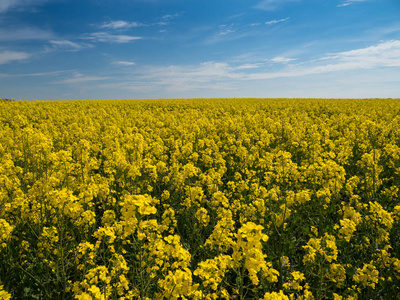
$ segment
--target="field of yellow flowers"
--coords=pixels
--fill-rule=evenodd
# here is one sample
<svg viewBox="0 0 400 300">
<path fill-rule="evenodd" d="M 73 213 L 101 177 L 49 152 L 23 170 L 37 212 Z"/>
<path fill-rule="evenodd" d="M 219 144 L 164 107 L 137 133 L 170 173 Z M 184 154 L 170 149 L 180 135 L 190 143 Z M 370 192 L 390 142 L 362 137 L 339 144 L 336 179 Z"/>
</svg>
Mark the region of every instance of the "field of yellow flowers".
<svg viewBox="0 0 400 300">
<path fill-rule="evenodd" d="M 390 99 L 339 100 L 306 99 L 190 99 L 182 100 L 68 101 L 0 102 L 0 299 L 256 299 L 361 299 L 398 299 L 400 292 L 400 100 Z"/>
</svg>

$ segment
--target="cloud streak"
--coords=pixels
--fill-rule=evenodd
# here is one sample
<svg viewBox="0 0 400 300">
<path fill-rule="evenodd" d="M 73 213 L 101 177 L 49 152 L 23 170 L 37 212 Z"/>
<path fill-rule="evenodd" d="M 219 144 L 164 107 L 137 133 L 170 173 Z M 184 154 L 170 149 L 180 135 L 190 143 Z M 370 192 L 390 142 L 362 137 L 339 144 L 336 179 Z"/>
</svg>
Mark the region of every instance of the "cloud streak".
<svg viewBox="0 0 400 300">
<path fill-rule="evenodd" d="M 77 51 L 82 49 L 84 47 L 74 42 L 67 40 L 51 40 L 49 41 L 52 46 L 59 49 L 67 49 L 73 51 Z"/>
<path fill-rule="evenodd" d="M 279 78 L 301 77 L 311 75 L 356 70 L 360 71 L 368 69 L 395 68 L 400 67 L 400 40 L 391 40 L 367 47 L 353 50 L 325 55 L 322 59 L 316 61 L 312 60 L 289 65 L 285 64 L 296 59 L 279 56 L 266 61 L 277 63 L 281 63 L 282 67 L 276 71 L 268 71 L 269 66 L 264 61 L 245 64 L 235 65 L 223 62 L 205 62 L 198 65 L 181 66 L 173 65 L 165 67 L 154 67 L 142 68 L 134 71 L 134 76 L 132 80 L 129 84 L 139 90 L 141 86 L 157 86 L 161 89 L 181 91 L 187 90 L 188 91 L 204 88 L 221 87 L 225 89 L 234 89 L 240 82 L 272 79 Z"/>
<path fill-rule="evenodd" d="M 1 0 L 0 3 L 0 13 L 3 13 L 13 9 L 19 8 L 26 7 L 34 6 L 48 1 L 49 0 Z"/>
<path fill-rule="evenodd" d="M 55 76 L 59 75 L 63 73 L 71 72 L 74 70 L 60 70 L 60 71 L 42 72 L 36 73 L 10 74 L 2 74 L 3 77 L 34 77 L 51 76 Z"/>
<path fill-rule="evenodd" d="M 118 43 L 128 43 L 133 41 L 136 40 L 142 39 L 142 37 L 127 35 L 118 35 L 112 34 L 105 32 L 98 32 L 90 34 L 87 36 L 83 37 L 83 39 L 92 40 L 90 41 L 97 42 Z"/>
<path fill-rule="evenodd" d="M 4 64 L 16 61 L 19 61 L 27 59 L 32 56 L 30 54 L 25 52 L 7 51 L 2 51 L 4 52 L 0 52 L 0 64 Z"/>
<path fill-rule="evenodd" d="M 276 57 L 270 60 L 271 62 L 278 63 L 288 63 L 288 62 L 296 60 L 296 59 L 284 57 L 279 56 L 277 57 Z"/>
<path fill-rule="evenodd" d="M 144 23 L 132 21 L 116 20 L 112 21 L 104 22 L 101 24 L 91 24 L 94 26 L 102 29 L 109 30 L 127 30 L 133 28 L 141 27 L 156 26 L 166 26 L 170 24 L 168 22 L 180 16 L 182 14 L 177 13 L 175 14 L 171 14 L 165 15 L 158 19 L 161 21 L 150 23 Z"/>
<path fill-rule="evenodd" d="M 181 16 L 181 14 L 180 13 L 176 13 L 174 14 L 168 14 L 161 17 L 161 19 L 166 20 L 171 20 Z"/>
<path fill-rule="evenodd" d="M 54 39 L 54 35 L 52 32 L 38 29 L 33 27 L 24 27 L 26 28 L 8 29 L 9 30 L 0 29 L 0 41 L 5 42 L 17 41 L 40 40 L 47 40 Z"/>
<path fill-rule="evenodd" d="M 2 0 L 0 3 L 0 12 L 4 12 L 16 5 L 17 5 L 18 1 L 8 0 Z"/>
<path fill-rule="evenodd" d="M 123 88 L 130 90 L 134 87 L 135 90 L 140 90 L 142 86 L 145 91 L 150 85 L 153 89 L 157 85 L 160 89 L 164 89 L 170 91 L 190 91 L 204 88 L 217 89 L 222 89 L 229 88 L 225 81 L 240 79 L 240 75 L 235 73 L 235 68 L 226 63 L 212 62 L 205 62 L 198 65 L 182 66 L 173 65 L 162 67 L 149 67 L 136 70 L 132 80 L 121 86 Z"/>
<path fill-rule="evenodd" d="M 112 63 L 116 65 L 127 66 L 133 66 L 137 64 L 135 62 L 127 61 L 116 61 Z"/>
<path fill-rule="evenodd" d="M 115 29 L 113 30 L 121 29 L 119 30 L 132 28 L 146 26 L 145 24 L 137 22 L 129 22 L 121 20 L 116 20 L 118 21 L 114 21 L 106 22 L 98 26 L 99 28 L 110 29 Z"/>
<path fill-rule="evenodd" d="M 68 78 L 60 81 L 53 82 L 53 83 L 58 84 L 78 84 L 87 82 L 100 81 L 112 79 L 111 77 L 97 76 L 85 76 L 79 73 L 76 73 L 72 78 Z"/>
<path fill-rule="evenodd" d="M 368 0 L 348 0 L 343 3 L 336 6 L 339 7 L 343 7 L 348 6 L 354 3 L 359 2 L 364 2 Z"/>
<path fill-rule="evenodd" d="M 376 45 L 371 46 L 364 48 L 347 51 L 329 55 L 324 58 L 329 59 L 336 59 L 344 63 L 357 63 L 361 66 L 365 68 L 380 67 L 400 67 L 400 40 L 389 40 L 391 41 L 382 42 Z"/>
<path fill-rule="evenodd" d="M 218 35 L 227 35 L 235 32 L 235 29 L 233 29 L 234 24 L 228 25 L 226 25 L 224 24 L 219 26 L 220 30 L 218 33 Z"/>
<path fill-rule="evenodd" d="M 268 79 L 284 77 L 295 77 L 333 72 L 356 70 L 360 70 L 391 67 L 392 68 L 400 67 L 400 40 L 391 40 L 367 47 L 328 55 L 322 58 L 321 61 L 328 61 L 328 64 L 318 65 L 314 65 L 310 62 L 303 63 L 277 72 L 273 72 L 257 73 L 251 74 L 245 77 L 247 79 Z"/>
<path fill-rule="evenodd" d="M 266 25 L 271 25 L 287 21 L 288 19 L 289 21 L 289 17 L 286 18 L 275 20 L 265 22 Z"/>
</svg>

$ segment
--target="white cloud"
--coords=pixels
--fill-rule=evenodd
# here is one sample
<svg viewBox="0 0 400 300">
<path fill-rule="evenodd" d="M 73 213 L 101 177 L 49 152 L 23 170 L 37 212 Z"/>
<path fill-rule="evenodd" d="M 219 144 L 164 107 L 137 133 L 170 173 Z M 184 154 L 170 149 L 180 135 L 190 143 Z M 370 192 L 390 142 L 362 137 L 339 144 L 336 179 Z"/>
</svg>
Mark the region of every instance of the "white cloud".
<svg viewBox="0 0 400 300">
<path fill-rule="evenodd" d="M 271 62 L 278 63 L 285 63 L 296 60 L 296 59 L 284 57 L 279 56 L 277 57 L 276 57 L 270 60 Z"/>
<path fill-rule="evenodd" d="M 136 63 L 129 61 L 116 61 L 112 63 L 114 64 L 124 66 L 131 66 L 136 65 Z"/>
<path fill-rule="evenodd" d="M 0 12 L 5 12 L 19 5 L 23 5 L 22 4 L 27 1 L 17 0 L 1 0 L 0 3 Z"/>
<path fill-rule="evenodd" d="M 368 0 L 347 0 L 343 3 L 336 6 L 339 7 L 343 7 L 348 6 L 356 2 L 364 2 Z"/>
<path fill-rule="evenodd" d="M 157 22 L 152 24 L 153 25 L 163 26 L 167 26 L 170 24 L 167 22 Z"/>
<path fill-rule="evenodd" d="M 246 25 L 242 27 L 238 24 L 233 23 L 231 24 L 218 26 L 218 28 L 214 34 L 208 35 L 202 40 L 205 45 L 215 44 L 216 43 L 236 40 L 244 38 L 251 36 L 255 36 L 255 32 L 251 30 L 250 25 Z M 204 31 L 210 31 L 212 30 L 211 26 L 204 29 Z"/>
<path fill-rule="evenodd" d="M 0 2 L 0 12 L 2 12 L 6 11 L 10 8 L 14 6 L 19 2 L 15 0 L 3 0 L 1 1 Z"/>
<path fill-rule="evenodd" d="M 182 15 L 180 13 L 176 13 L 174 14 L 169 14 L 162 16 L 162 19 L 165 20 L 170 20 L 178 17 Z"/>
<path fill-rule="evenodd" d="M 115 21 L 106 22 L 98 26 L 98 27 L 108 29 L 129 29 L 129 28 L 145 26 L 146 25 L 141 23 L 135 22 L 127 22 L 122 20 L 119 20 Z"/>
<path fill-rule="evenodd" d="M 259 68 L 261 66 L 258 64 L 243 64 L 237 67 L 235 67 L 236 70 L 251 69 Z"/>
<path fill-rule="evenodd" d="M 171 24 L 167 22 L 166 22 L 180 15 L 176 14 L 174 15 L 167 15 L 160 18 L 164 21 L 160 21 L 146 24 L 145 23 L 135 22 L 129 22 L 122 20 L 120 20 L 105 22 L 99 25 L 97 24 L 93 24 L 93 26 L 95 26 L 99 28 L 111 30 L 127 30 L 131 28 L 143 27 L 154 26 L 167 26 Z"/>
<path fill-rule="evenodd" d="M 51 40 L 49 41 L 54 47 L 61 48 L 62 48 L 74 50 L 78 50 L 82 48 L 82 46 L 76 43 L 72 42 L 68 40 Z"/>
<path fill-rule="evenodd" d="M 85 76 L 79 73 L 77 73 L 71 78 L 69 78 L 59 81 L 53 83 L 62 84 L 74 84 L 87 82 L 96 81 L 108 80 L 112 78 L 111 77 L 95 76 Z"/>
<path fill-rule="evenodd" d="M 256 8 L 264 10 L 271 11 L 275 10 L 279 8 L 283 5 L 290 2 L 297 2 L 301 0 L 262 0 L 257 6 L 256 4 Z"/>
<path fill-rule="evenodd" d="M 119 43 L 127 43 L 135 40 L 142 39 L 142 37 L 133 36 L 127 35 L 115 35 L 104 32 L 96 32 L 98 33 L 93 33 L 88 36 L 82 38 L 98 42 Z"/>
<path fill-rule="evenodd" d="M 54 76 L 59 75 L 63 73 L 71 72 L 71 70 L 58 70 L 60 71 L 43 72 L 35 73 L 31 73 L 13 74 L 2 74 L 3 77 L 33 77 L 50 76 Z"/>
<path fill-rule="evenodd" d="M 25 52 L 6 51 L 2 51 L 4 52 L 0 52 L 0 64 L 4 64 L 9 63 L 15 61 L 24 60 L 30 57 L 31 55 Z"/>
<path fill-rule="evenodd" d="M 49 1 L 47 0 L 1 0 L 0 3 L 0 13 L 9 11 L 9 10 L 17 8 L 33 6 L 41 3 L 44 2 Z"/>
<path fill-rule="evenodd" d="M 28 28 L 18 28 L 16 29 L 10 28 L 6 30 L 4 29 L 0 29 L 0 41 L 10 41 L 31 40 L 46 40 L 53 39 L 55 35 L 51 32 L 42 30 L 36 28 L 32 28 L 26 27 Z"/>
<path fill-rule="evenodd" d="M 220 30 L 218 33 L 218 35 L 227 35 L 235 32 L 235 29 L 233 29 L 234 25 L 235 24 L 231 24 L 229 25 L 224 24 L 219 26 Z"/>
<path fill-rule="evenodd" d="M 348 71 L 362 71 L 367 69 L 382 70 L 382 67 L 400 68 L 400 40 L 383 42 L 376 45 L 358 49 L 331 54 L 327 55 L 324 60 L 317 61 L 312 60 L 290 65 L 284 64 L 295 59 L 279 56 L 269 60 L 276 63 L 283 63 L 282 67 L 277 71 L 268 71 L 265 61 L 245 64 L 235 66 L 227 63 L 219 62 L 207 62 L 194 66 L 178 66 L 174 65 L 166 67 L 155 67 L 143 68 L 135 70 L 136 75 L 135 80 L 137 86 L 141 86 L 141 84 L 150 84 L 171 90 L 191 90 L 220 85 L 222 85 L 226 88 L 234 88 L 238 86 L 239 82 L 253 80 L 265 80 L 278 78 L 301 77 L 318 74 L 323 74 L 337 72 L 344 74 Z"/>
<path fill-rule="evenodd" d="M 135 70 L 136 75 L 134 81 L 129 83 L 128 87 L 136 86 L 138 87 L 151 85 L 152 87 L 157 86 L 162 89 L 178 91 L 185 91 L 206 88 L 228 88 L 224 81 L 228 81 L 234 79 L 239 79 L 241 75 L 235 73 L 235 69 L 226 63 L 210 62 L 205 62 L 198 65 L 180 66 L 174 65 L 163 67 L 153 67 L 143 68 Z"/>
<path fill-rule="evenodd" d="M 66 83 L 70 84 L 86 82 L 91 81 L 96 81 L 107 80 L 111 78 L 109 77 L 108 77 L 90 76 L 84 76 L 86 77 L 82 77 L 72 78 L 57 82 L 58 83 Z"/>
<path fill-rule="evenodd" d="M 273 72 L 255 73 L 247 75 L 245 79 L 268 79 L 286 77 L 295 77 L 333 72 L 356 70 L 362 70 L 387 67 L 396 68 L 400 67 L 400 40 L 394 40 L 390 41 L 382 42 L 376 45 L 364 48 L 331 54 L 323 58 L 322 61 L 329 61 L 329 63 L 322 65 L 316 65 L 311 62 L 305 62 L 298 65 L 295 65 L 277 72 Z"/>
<path fill-rule="evenodd" d="M 328 55 L 325 59 L 335 59 L 343 63 L 355 63 L 359 65 L 363 68 L 384 67 L 400 67 L 400 40 L 392 40 L 390 41 L 382 42 L 376 45 L 354 50 L 342 52 L 335 54 Z"/>
<path fill-rule="evenodd" d="M 326 54 L 321 61 L 313 59 L 287 64 L 287 62 L 293 62 L 293 58 L 283 56 L 278 56 L 268 60 L 260 59 L 246 63 L 232 62 L 205 62 L 198 64 L 190 65 L 150 66 L 138 68 L 126 68 L 124 75 L 113 77 L 99 75 L 95 76 L 84 76 L 79 73 L 56 83 L 73 84 L 91 82 L 102 87 L 109 86 L 115 89 L 144 92 L 154 95 L 155 90 L 160 95 L 187 95 L 192 92 L 215 94 L 223 96 L 224 91 L 232 90 L 240 93 L 242 88 L 259 85 L 259 80 L 263 80 L 266 86 L 279 82 L 283 83 L 292 82 L 305 83 L 312 87 L 314 93 L 316 84 L 313 80 L 321 77 L 324 73 L 325 78 L 338 78 L 335 82 L 327 83 L 326 88 L 340 89 L 340 86 L 351 86 L 338 82 L 343 78 L 351 78 L 352 74 L 384 74 L 386 69 L 389 74 L 395 74 L 400 72 L 400 40 L 392 40 L 365 47 L 341 52 Z M 124 66 L 134 66 L 133 61 L 114 61 L 114 64 Z M 380 76 L 373 75 L 369 80 L 367 75 L 360 82 L 371 82 Z M 330 95 L 327 90 L 320 89 L 321 95 Z M 381 81 L 380 86 L 386 82 L 388 75 Z M 277 95 L 289 95 L 285 91 L 280 94 L 276 91 Z M 285 78 L 298 78 L 291 80 L 285 80 Z M 271 66 L 271 62 L 278 64 Z"/>
<path fill-rule="evenodd" d="M 170 66 L 161 69 L 165 72 L 157 73 L 162 70 L 154 69 L 158 71 L 152 74 L 158 77 L 160 73 L 164 80 L 169 81 L 169 78 L 178 78 L 183 81 L 192 80 L 190 81 L 205 82 L 212 81 L 219 78 L 237 78 L 237 76 L 232 72 L 234 69 L 226 63 L 210 62 L 205 62 L 197 66 Z"/>
<path fill-rule="evenodd" d="M 226 35 L 232 33 L 233 33 L 236 31 L 231 29 L 225 29 L 227 30 L 223 30 L 218 33 L 221 35 Z"/>
<path fill-rule="evenodd" d="M 286 21 L 290 18 L 288 17 L 286 18 L 275 20 L 265 22 L 266 25 L 270 25 Z"/>
</svg>

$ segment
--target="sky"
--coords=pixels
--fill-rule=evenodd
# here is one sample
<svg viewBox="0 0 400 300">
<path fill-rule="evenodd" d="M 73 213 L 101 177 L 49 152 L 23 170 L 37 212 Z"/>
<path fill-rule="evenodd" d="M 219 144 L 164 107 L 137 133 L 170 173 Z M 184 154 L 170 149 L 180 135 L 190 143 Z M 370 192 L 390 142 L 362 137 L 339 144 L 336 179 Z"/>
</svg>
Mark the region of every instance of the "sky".
<svg viewBox="0 0 400 300">
<path fill-rule="evenodd" d="M 400 98 L 400 0 L 0 0 L 0 97 L 25 100 L 193 98 L 233 97 L 348 98 Z"/>
</svg>

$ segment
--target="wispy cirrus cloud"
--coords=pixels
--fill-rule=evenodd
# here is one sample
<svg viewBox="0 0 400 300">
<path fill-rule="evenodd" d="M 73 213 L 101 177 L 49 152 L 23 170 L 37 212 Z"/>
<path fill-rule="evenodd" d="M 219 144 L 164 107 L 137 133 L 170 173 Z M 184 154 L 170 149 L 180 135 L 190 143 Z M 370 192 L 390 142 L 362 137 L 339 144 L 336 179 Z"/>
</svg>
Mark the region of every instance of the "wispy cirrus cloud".
<svg viewBox="0 0 400 300">
<path fill-rule="evenodd" d="M 16 5 L 17 5 L 19 1 L 13 0 L 2 0 L 0 3 L 0 12 L 4 12 Z"/>
<path fill-rule="evenodd" d="M 100 23 L 102 24 L 91 24 L 94 26 L 102 29 L 115 30 L 126 30 L 132 28 L 142 27 L 153 26 L 165 26 L 169 25 L 169 21 L 170 21 L 182 15 L 179 13 L 175 13 L 177 14 L 168 14 L 163 16 L 158 19 L 160 20 L 156 22 L 144 23 L 134 21 L 116 20 Z"/>
<path fill-rule="evenodd" d="M 362 68 L 385 67 L 400 67 L 400 40 L 389 40 L 391 41 L 382 42 L 376 45 L 371 46 L 364 48 L 347 51 L 329 55 L 323 58 L 325 59 L 337 60 L 343 63 L 354 63 L 358 64 Z"/>
<path fill-rule="evenodd" d="M 364 2 L 368 0 L 347 0 L 342 3 L 336 6 L 339 7 L 343 7 L 348 6 L 354 3 L 360 2 Z"/>
<path fill-rule="evenodd" d="M 258 68 L 260 67 L 260 63 L 255 63 L 251 64 L 247 63 L 249 64 L 243 64 L 236 67 L 234 68 L 237 70 L 252 69 Z"/>
<path fill-rule="evenodd" d="M 204 88 L 212 88 L 218 86 L 219 89 L 224 85 L 223 81 L 236 79 L 240 79 L 235 72 L 235 68 L 226 63 L 212 62 L 204 62 L 198 65 L 184 65 L 180 66 L 176 65 L 172 65 L 163 67 L 149 67 L 136 70 L 136 77 L 126 86 L 128 90 L 133 86 L 138 87 L 152 85 L 153 87 L 158 85 L 161 89 L 180 91 L 186 91 Z"/>
<path fill-rule="evenodd" d="M 366 69 L 381 70 L 386 67 L 393 68 L 400 68 L 400 40 L 392 40 L 373 45 L 368 47 L 335 53 L 327 54 L 317 61 L 313 59 L 292 64 L 285 64 L 296 59 L 280 56 L 260 62 L 236 65 L 232 63 L 220 62 L 205 62 L 198 65 L 172 65 L 164 67 L 150 67 L 135 69 L 133 78 L 125 88 L 129 89 L 133 86 L 140 91 L 140 86 L 157 86 L 161 90 L 165 89 L 169 91 L 173 90 L 180 91 L 185 90 L 189 91 L 198 89 L 218 87 L 218 88 L 233 89 L 238 86 L 240 82 L 275 79 L 280 78 L 303 77 L 318 74 L 324 74 L 338 72 L 345 74 L 349 71 L 359 71 L 361 75 Z M 281 67 L 271 66 L 265 62 L 282 63 Z"/>
<path fill-rule="evenodd" d="M 226 30 L 222 30 L 217 34 L 221 35 L 225 35 L 230 34 L 235 32 L 235 30 L 229 29 L 224 29 Z"/>
<path fill-rule="evenodd" d="M 220 25 L 219 27 L 220 31 L 219 29 L 218 35 L 225 35 L 233 33 L 236 31 L 233 27 L 235 26 L 233 24 L 229 25 L 223 24 L 224 25 Z"/>
<path fill-rule="evenodd" d="M 106 76 L 87 76 L 83 75 L 80 73 L 76 73 L 72 76 L 74 77 L 64 79 L 64 80 L 53 82 L 55 84 L 76 84 L 88 82 L 99 81 L 108 80 L 113 78 Z"/>
<path fill-rule="evenodd" d="M 64 73 L 70 73 L 74 70 L 60 70 L 56 71 L 45 72 L 31 73 L 13 74 L 2 74 L 2 77 L 33 77 L 52 76 L 57 76 Z"/>
<path fill-rule="evenodd" d="M 51 40 L 49 41 L 52 46 L 58 49 L 64 49 L 72 51 L 77 51 L 82 49 L 83 47 L 83 46 L 74 42 L 67 40 Z"/>
<path fill-rule="evenodd" d="M 0 13 L 3 13 L 13 9 L 23 9 L 29 7 L 35 6 L 45 2 L 47 2 L 50 0 L 1 0 L 0 3 Z"/>
<path fill-rule="evenodd" d="M 9 51 L 2 51 L 4 52 L 0 52 L 0 64 L 4 64 L 12 62 L 17 61 L 25 60 L 31 57 L 31 54 L 25 52 Z"/>
<path fill-rule="evenodd" d="M 280 19 L 276 19 L 262 23 L 258 22 L 259 23 L 253 23 L 245 25 L 236 23 L 227 24 L 223 24 L 218 26 L 218 30 L 205 39 L 205 44 L 211 44 L 220 42 L 225 41 L 238 39 L 250 36 L 255 34 L 254 29 L 259 26 L 266 25 L 271 25 L 280 23 L 285 22 L 291 18 L 288 17 Z"/>
<path fill-rule="evenodd" d="M 136 63 L 131 61 L 115 61 L 111 63 L 115 65 L 126 66 L 132 66 L 136 65 Z"/>
<path fill-rule="evenodd" d="M 21 28 L 10 28 L 6 30 L 4 29 L 0 29 L 0 41 L 4 42 L 17 41 L 41 40 L 47 40 L 54 39 L 55 36 L 52 32 L 32 27 L 25 27 Z"/>
<path fill-rule="evenodd" d="M 122 35 L 112 34 L 105 32 L 95 32 L 97 33 L 92 33 L 84 36 L 81 38 L 95 42 L 119 43 L 128 43 L 133 41 L 136 40 L 142 39 L 142 37 L 136 36 L 126 35 Z"/>
<path fill-rule="evenodd" d="M 161 19 L 166 20 L 171 20 L 181 16 L 181 13 L 177 13 L 173 14 L 168 14 L 161 17 Z"/>
<path fill-rule="evenodd" d="M 96 86 L 106 89 L 115 88 L 122 90 L 149 93 L 160 97 L 164 95 L 191 95 L 189 93 L 210 91 L 210 95 L 217 93 L 234 95 L 232 93 L 240 92 L 242 88 L 259 85 L 259 81 L 263 81 L 267 86 L 269 80 L 278 80 L 270 82 L 288 82 L 279 80 L 287 78 L 300 78 L 289 82 L 305 82 L 317 74 L 325 74 L 331 78 L 338 78 L 339 82 L 343 78 L 349 79 L 350 74 L 365 74 L 369 68 L 373 74 L 384 74 L 386 66 L 390 68 L 390 74 L 396 74 L 396 70 L 400 73 L 400 40 L 391 40 L 366 47 L 341 52 L 324 54 L 319 61 L 313 58 L 295 63 L 293 58 L 279 56 L 267 59 L 262 59 L 244 64 L 239 61 L 225 62 L 208 61 L 198 64 L 184 65 L 150 66 L 139 68 L 127 68 L 123 74 L 87 76 L 78 73 L 55 83 L 75 85 L 83 87 Z M 121 65 L 130 65 L 131 62 L 121 61 L 113 63 Z M 354 93 L 361 93 L 359 89 L 354 88 Z M 326 90 L 321 90 L 322 95 L 326 95 Z M 336 82 L 329 86 L 335 87 Z M 361 84 L 364 79 L 358 80 Z M 277 63 L 272 66 L 271 62 Z M 283 95 L 276 91 L 278 95 Z"/>
<path fill-rule="evenodd" d="M 400 40 L 391 40 L 367 47 L 353 50 L 330 54 L 328 54 L 321 59 L 317 65 L 314 61 L 305 62 L 285 68 L 276 72 L 267 72 L 255 73 L 247 75 L 245 79 L 268 79 L 286 77 L 296 77 L 334 72 L 341 72 L 353 70 L 360 70 L 386 68 L 400 68 Z"/>
<path fill-rule="evenodd" d="M 275 20 L 277 19 L 265 22 L 266 25 L 271 25 L 287 21 L 288 19 L 289 21 L 289 17 L 281 19 Z"/>
<path fill-rule="evenodd" d="M 277 57 L 276 57 L 270 60 L 271 62 L 278 63 L 288 63 L 288 62 L 296 60 L 297 59 L 290 58 L 279 56 Z"/>
<path fill-rule="evenodd" d="M 129 22 L 121 20 L 115 20 L 117 21 L 113 21 L 105 22 L 99 25 L 96 25 L 100 28 L 109 29 L 114 29 L 114 30 L 118 29 L 123 30 L 121 29 L 126 29 L 138 27 L 147 26 L 145 24 L 137 22 Z"/>
</svg>

